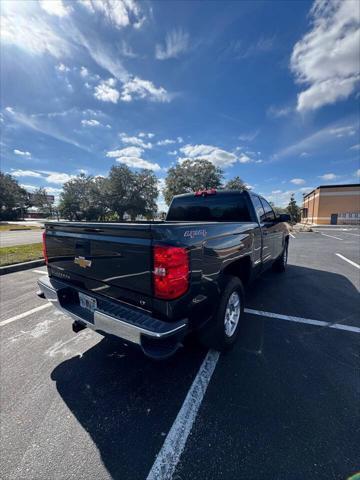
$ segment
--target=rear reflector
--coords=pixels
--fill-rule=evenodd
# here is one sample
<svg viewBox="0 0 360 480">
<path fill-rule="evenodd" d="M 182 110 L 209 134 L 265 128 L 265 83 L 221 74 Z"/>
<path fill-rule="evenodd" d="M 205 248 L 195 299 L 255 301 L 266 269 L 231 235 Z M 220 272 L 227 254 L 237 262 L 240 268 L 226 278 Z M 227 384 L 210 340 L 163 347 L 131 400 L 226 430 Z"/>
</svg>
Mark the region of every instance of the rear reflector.
<svg viewBox="0 0 360 480">
<path fill-rule="evenodd" d="M 184 294 L 187 290 L 189 285 L 189 262 L 187 250 L 184 248 L 168 246 L 154 246 L 153 254 L 154 268 L 153 273 L 154 291 L 155 297 L 168 300 L 177 298 Z"/>
<path fill-rule="evenodd" d="M 42 236 L 42 251 L 44 259 L 46 264 L 48 264 L 48 258 L 46 246 L 46 231 L 43 231 Z"/>
</svg>

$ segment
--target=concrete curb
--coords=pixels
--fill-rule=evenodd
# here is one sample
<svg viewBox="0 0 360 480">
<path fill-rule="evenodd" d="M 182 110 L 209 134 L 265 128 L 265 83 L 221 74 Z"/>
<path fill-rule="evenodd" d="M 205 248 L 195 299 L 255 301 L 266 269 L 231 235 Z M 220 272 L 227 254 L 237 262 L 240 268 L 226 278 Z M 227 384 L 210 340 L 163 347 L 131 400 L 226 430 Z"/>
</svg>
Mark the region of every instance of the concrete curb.
<svg viewBox="0 0 360 480">
<path fill-rule="evenodd" d="M 38 259 L 40 260 L 35 260 L 6 266 L 0 267 L 0 276 L 10 273 L 16 272 L 18 271 L 25 270 L 38 267 L 45 265 L 45 263 L 44 259 Z"/>
</svg>

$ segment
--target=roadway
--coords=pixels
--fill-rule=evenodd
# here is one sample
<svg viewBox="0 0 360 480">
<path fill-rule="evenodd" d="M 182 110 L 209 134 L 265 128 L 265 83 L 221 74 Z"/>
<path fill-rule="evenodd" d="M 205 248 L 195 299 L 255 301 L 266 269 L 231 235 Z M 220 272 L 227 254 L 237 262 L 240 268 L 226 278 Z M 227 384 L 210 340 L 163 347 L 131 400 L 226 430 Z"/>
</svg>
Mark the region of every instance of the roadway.
<svg viewBox="0 0 360 480">
<path fill-rule="evenodd" d="M 24 230 L 17 231 L 8 231 L 0 232 L 0 247 L 7 247 L 11 246 L 38 243 L 42 241 L 42 231 Z"/>
<path fill-rule="evenodd" d="M 37 278 L 44 273 L 44 268 L 1 276 L 0 348 L 1 362 L 1 437 L 0 470 L 6 480 L 91 479 L 193 479 L 260 480 L 345 479 L 359 470 L 360 383 L 359 378 L 360 301 L 359 236 L 336 232 L 295 233 L 290 243 L 289 266 L 285 274 L 265 273 L 247 292 L 247 312 L 240 341 L 230 353 L 219 355 L 196 346 L 190 340 L 176 356 L 165 362 L 152 362 L 136 350 L 87 330 L 74 334 L 69 320 L 35 295 Z"/>
</svg>

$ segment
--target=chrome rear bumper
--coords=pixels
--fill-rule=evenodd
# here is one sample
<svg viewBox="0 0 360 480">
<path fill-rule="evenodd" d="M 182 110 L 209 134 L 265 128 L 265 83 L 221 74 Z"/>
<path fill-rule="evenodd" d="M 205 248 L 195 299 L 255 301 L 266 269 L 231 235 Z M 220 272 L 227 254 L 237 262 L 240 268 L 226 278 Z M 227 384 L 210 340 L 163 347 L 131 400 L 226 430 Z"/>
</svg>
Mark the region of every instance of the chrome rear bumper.
<svg viewBox="0 0 360 480">
<path fill-rule="evenodd" d="M 179 343 L 187 331 L 187 319 L 181 320 L 175 323 L 169 323 L 156 319 L 145 313 L 113 301 L 106 299 L 100 299 L 89 292 L 83 292 L 89 295 L 97 298 L 99 307 L 92 313 L 83 308 L 76 302 L 69 302 L 65 301 L 67 292 L 71 291 L 73 295 L 82 290 L 73 287 L 61 281 L 51 278 L 47 276 L 43 276 L 37 281 L 41 292 L 54 306 L 75 320 L 98 332 L 113 335 L 132 343 L 142 346 L 143 350 L 148 354 L 147 348 L 144 348 L 144 343 L 148 345 L 151 340 L 160 342 L 165 339 L 172 339 L 176 340 L 176 348 L 174 349 L 174 341 L 167 344 L 173 344 L 170 350 L 176 350 Z M 151 345 L 155 345 L 155 341 Z M 161 350 L 164 350 L 163 345 Z"/>
</svg>

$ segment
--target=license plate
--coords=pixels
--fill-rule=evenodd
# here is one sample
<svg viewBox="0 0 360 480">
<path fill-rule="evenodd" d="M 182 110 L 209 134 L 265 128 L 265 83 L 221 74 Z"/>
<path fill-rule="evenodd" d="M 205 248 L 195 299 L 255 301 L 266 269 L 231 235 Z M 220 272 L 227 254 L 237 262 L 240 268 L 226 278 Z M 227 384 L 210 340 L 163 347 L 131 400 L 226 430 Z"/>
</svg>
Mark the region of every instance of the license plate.
<svg viewBox="0 0 360 480">
<path fill-rule="evenodd" d="M 94 312 L 97 306 L 97 300 L 89 296 L 79 292 L 79 296 L 80 304 L 81 307 L 86 309 L 92 312 Z"/>
</svg>

